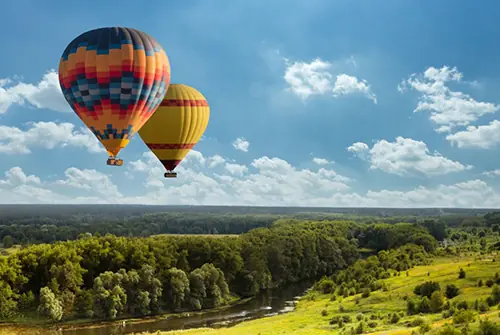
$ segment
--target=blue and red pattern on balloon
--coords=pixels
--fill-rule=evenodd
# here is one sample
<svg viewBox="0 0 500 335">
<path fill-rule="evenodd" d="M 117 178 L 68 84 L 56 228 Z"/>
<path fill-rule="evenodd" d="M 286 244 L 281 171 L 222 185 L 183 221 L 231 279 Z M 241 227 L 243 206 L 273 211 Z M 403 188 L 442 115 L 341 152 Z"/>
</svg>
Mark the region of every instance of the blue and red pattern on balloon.
<svg viewBox="0 0 500 335">
<path fill-rule="evenodd" d="M 109 27 L 88 31 L 75 38 L 66 48 L 61 58 L 59 68 L 59 80 L 62 91 L 67 101 L 75 112 L 104 146 L 113 160 L 157 109 L 164 97 L 170 83 L 171 72 L 168 57 L 159 43 L 146 33 L 131 28 Z"/>
</svg>

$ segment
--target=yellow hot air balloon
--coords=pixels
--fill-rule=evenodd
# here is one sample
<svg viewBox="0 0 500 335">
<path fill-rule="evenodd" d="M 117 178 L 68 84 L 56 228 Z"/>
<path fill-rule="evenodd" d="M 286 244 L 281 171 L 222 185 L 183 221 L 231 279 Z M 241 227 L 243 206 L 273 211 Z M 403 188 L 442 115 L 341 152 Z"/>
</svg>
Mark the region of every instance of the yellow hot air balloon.
<svg viewBox="0 0 500 335">
<path fill-rule="evenodd" d="M 164 97 L 170 81 L 170 65 L 167 55 L 159 43 L 149 35 L 135 29 L 120 27 L 107 27 L 88 31 L 75 38 L 66 48 L 60 60 L 59 71 L 59 78 L 61 89 L 67 101 L 75 112 L 90 129 L 107 150 L 109 157 L 107 164 L 121 166 L 124 162 L 116 157 L 154 112 Z"/>
<path fill-rule="evenodd" d="M 204 96 L 197 90 L 189 86 L 181 84 L 171 84 L 163 100 L 157 110 L 138 132 L 140 136 L 148 147 L 166 168 L 165 178 L 169 178 L 176 177 L 177 174 L 173 171 L 200 139 L 204 132 L 209 122 L 210 110 L 208 103 Z"/>
</svg>

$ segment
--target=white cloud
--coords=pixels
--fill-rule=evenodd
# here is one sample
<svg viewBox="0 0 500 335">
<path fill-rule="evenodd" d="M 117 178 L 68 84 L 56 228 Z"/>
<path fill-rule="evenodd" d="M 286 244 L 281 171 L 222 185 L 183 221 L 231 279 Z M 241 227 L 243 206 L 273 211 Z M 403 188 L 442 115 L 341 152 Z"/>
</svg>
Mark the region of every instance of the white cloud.
<svg viewBox="0 0 500 335">
<path fill-rule="evenodd" d="M 377 101 L 376 96 L 372 91 L 370 86 L 366 80 L 360 80 L 356 77 L 347 75 L 345 74 L 337 75 L 332 92 L 333 90 L 333 95 L 337 97 L 340 96 L 349 94 L 360 93 L 364 95 L 368 98 L 372 100 L 376 105 Z"/>
<path fill-rule="evenodd" d="M 222 164 L 225 163 L 225 159 L 221 156 L 217 154 L 208 158 L 208 166 L 212 168 L 213 168 Z"/>
<path fill-rule="evenodd" d="M 335 82 L 332 81 L 334 77 L 331 71 L 333 65 L 329 62 L 319 59 L 318 57 L 309 63 L 301 61 L 291 62 L 285 58 L 286 66 L 284 78 L 289 87 L 286 89 L 292 92 L 304 101 L 311 96 L 318 95 L 332 94 L 333 97 L 338 97 L 350 94 L 360 93 L 377 103 L 376 97 L 367 81 L 356 77 L 345 74 L 338 74 L 335 78 Z M 354 59 L 351 57 L 350 62 L 355 63 Z"/>
<path fill-rule="evenodd" d="M 500 106 L 487 102 L 481 102 L 474 99 L 469 95 L 465 93 L 451 90 L 447 85 L 450 82 L 461 82 L 463 75 L 456 67 L 451 68 L 446 65 L 440 68 L 430 67 L 422 74 L 412 74 L 408 79 L 403 81 L 398 87 L 399 92 L 404 92 L 409 89 L 413 89 L 422 94 L 414 112 L 419 112 L 426 111 L 430 112 L 430 118 L 438 127 L 436 132 L 450 132 L 453 128 L 466 126 L 475 121 L 480 117 L 484 115 L 493 113 L 499 110 Z"/>
<path fill-rule="evenodd" d="M 90 191 L 97 194 L 112 197 L 117 197 L 121 196 L 116 185 L 115 186 L 107 175 L 97 171 L 94 169 L 84 169 L 82 170 L 74 167 L 70 167 L 64 173 L 67 179 L 61 180 L 57 180 L 54 184 Z"/>
<path fill-rule="evenodd" d="M 331 163 L 331 162 L 326 159 L 322 158 L 314 157 L 312 160 L 314 164 L 321 165 L 327 165 Z"/>
<path fill-rule="evenodd" d="M 248 169 L 247 167 L 243 165 L 230 163 L 226 163 L 225 165 L 225 169 L 233 175 L 236 176 L 243 176 L 247 171 L 248 173 Z"/>
<path fill-rule="evenodd" d="M 495 169 L 495 170 L 483 172 L 483 174 L 487 176 L 492 177 L 500 176 L 500 169 Z"/>
<path fill-rule="evenodd" d="M 347 152 L 348 151 L 352 153 L 359 158 L 364 160 L 367 158 L 366 156 L 369 151 L 369 146 L 366 144 L 362 142 L 356 142 L 347 148 Z"/>
<path fill-rule="evenodd" d="M 371 149 L 364 143 L 358 142 L 347 148 L 347 150 L 358 155 L 363 154 L 369 160 L 371 169 L 378 169 L 392 174 L 401 175 L 419 175 L 434 176 L 447 174 L 453 172 L 457 172 L 472 168 L 472 166 L 466 166 L 459 162 L 451 160 L 442 156 L 438 152 L 431 153 L 425 143 L 421 141 L 417 141 L 410 138 L 397 137 L 395 142 L 389 142 L 385 140 L 381 140 L 375 143 Z"/>
<path fill-rule="evenodd" d="M 307 99 L 309 96 L 319 94 L 324 94 L 331 91 L 331 83 L 332 75 L 328 72 L 332 65 L 328 62 L 323 61 L 318 58 L 309 63 L 303 62 L 295 62 L 291 63 L 287 61 L 287 66 L 284 77 L 289 86 L 289 90 L 296 94 L 298 96 L 303 99 Z"/>
<path fill-rule="evenodd" d="M 158 161 L 147 153 L 141 161 L 145 164 L 130 165 L 142 167 L 134 172 L 138 178 L 153 176 L 161 187 L 149 186 L 143 194 L 136 196 L 120 195 L 108 176 L 98 171 L 73 168 L 66 170 L 64 179 L 49 183 L 43 182 L 36 176 L 27 176 L 20 167 L 11 168 L 4 179 L 0 181 L 0 203 L 107 203 L 221 205 L 313 206 L 350 207 L 473 207 L 491 208 L 497 207 L 500 202 L 500 194 L 485 182 L 479 179 L 471 180 L 449 185 L 437 185 L 433 187 L 417 187 L 407 190 L 372 190 L 362 193 L 352 192 L 346 183 L 350 182 L 349 178 L 339 175 L 335 171 L 322 168 L 316 171 L 305 169 L 297 169 L 284 160 L 277 158 L 262 157 L 253 161 L 251 165 L 252 170 L 242 176 L 223 174 L 225 170 L 221 168 L 221 174 L 215 173 L 211 176 L 206 173 L 207 166 L 198 167 L 189 165 L 179 168 L 178 179 L 163 179 L 163 171 Z M 81 196 L 69 196 L 59 191 L 67 187 L 77 192 L 83 192 Z"/>
<path fill-rule="evenodd" d="M 500 121 L 494 120 L 487 125 L 475 126 L 468 126 L 466 130 L 457 132 L 457 133 L 448 135 L 446 139 L 460 148 L 477 148 L 488 149 L 492 148 L 496 146 L 500 143 Z"/>
<path fill-rule="evenodd" d="M 93 153 L 100 153 L 105 151 L 97 139 L 89 130 L 84 128 L 76 129 L 74 125 L 70 123 L 39 122 L 30 124 L 30 128 L 23 130 L 16 127 L 0 126 L 0 153 L 9 154 L 29 154 L 32 148 L 37 148 L 52 149 L 58 147 L 63 147 L 70 146 L 84 148 Z"/>
<path fill-rule="evenodd" d="M 249 146 L 250 144 L 246 139 L 242 138 L 237 138 L 232 144 L 235 149 L 245 152 L 248 152 Z"/>
<path fill-rule="evenodd" d="M 59 84 L 57 71 L 51 70 L 45 74 L 40 82 L 35 84 L 21 82 L 8 78 L 0 79 L 0 114 L 6 112 L 10 106 L 16 104 L 23 105 L 27 104 L 39 108 L 49 109 L 59 112 L 69 112 L 72 110 L 62 94 Z"/>
</svg>

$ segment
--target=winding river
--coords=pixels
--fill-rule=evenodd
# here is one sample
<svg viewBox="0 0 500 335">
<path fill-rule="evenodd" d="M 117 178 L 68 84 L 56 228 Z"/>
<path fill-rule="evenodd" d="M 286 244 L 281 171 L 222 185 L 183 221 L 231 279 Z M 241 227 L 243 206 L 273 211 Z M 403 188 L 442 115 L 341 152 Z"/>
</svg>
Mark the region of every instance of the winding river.
<svg viewBox="0 0 500 335">
<path fill-rule="evenodd" d="M 58 330 L 51 330 L 43 331 L 42 335 L 114 335 L 135 333 L 142 332 L 149 332 L 175 330 L 205 327 L 210 327 L 214 328 L 231 326 L 240 322 L 289 312 L 294 310 L 297 301 L 312 284 L 311 282 L 305 282 L 277 289 L 267 291 L 248 301 L 228 307 L 224 309 L 216 311 L 209 311 L 202 314 L 196 314 L 185 316 L 172 316 L 146 322 L 130 322 L 114 324 L 106 324 L 101 326 Z"/>
</svg>

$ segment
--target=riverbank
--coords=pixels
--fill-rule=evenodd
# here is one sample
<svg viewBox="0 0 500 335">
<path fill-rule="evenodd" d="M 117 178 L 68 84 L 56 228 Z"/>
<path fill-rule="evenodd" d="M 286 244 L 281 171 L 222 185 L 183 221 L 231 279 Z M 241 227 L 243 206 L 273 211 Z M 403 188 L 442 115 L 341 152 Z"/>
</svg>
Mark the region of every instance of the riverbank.
<svg viewBox="0 0 500 335">
<path fill-rule="evenodd" d="M 495 255 L 489 255 L 477 260 L 475 256 L 456 258 L 436 258 L 431 266 L 418 266 L 408 271 L 408 277 L 405 273 L 383 280 L 389 289 L 385 291 L 374 291 L 369 297 L 363 298 L 359 295 L 331 300 L 331 295 L 324 295 L 312 292 L 299 301 L 295 311 L 285 314 L 261 318 L 256 320 L 246 321 L 229 328 L 202 328 L 180 331 L 160 332 L 161 335 L 275 335 L 283 334 L 294 335 L 339 334 L 350 329 L 356 330 L 363 323 L 363 333 L 378 334 L 410 334 L 419 327 L 415 323 L 422 322 L 429 324 L 433 333 L 446 324 L 452 323 L 452 317 L 444 318 L 441 313 L 433 313 L 408 316 L 406 312 L 407 299 L 415 296 L 413 290 L 415 286 L 429 280 L 438 282 L 443 289 L 448 284 L 456 284 L 460 289 L 460 294 L 451 301 L 465 301 L 472 303 L 477 299 L 485 299 L 491 294 L 492 288 L 485 285 L 479 287 L 477 284 L 479 280 L 485 281 L 494 277 L 496 272 L 500 272 L 500 261 L 493 262 Z M 493 322 L 500 323 L 500 312 L 497 305 L 484 312 L 475 312 L 475 321 L 470 325 L 470 329 L 477 329 L 480 320 L 488 319 Z M 342 327 L 330 324 L 330 320 L 337 315 L 347 316 L 351 319 Z M 459 268 L 464 268 L 467 274 L 466 278 L 458 279 Z M 399 319 L 392 320 L 387 316 L 397 314 Z"/>
<path fill-rule="evenodd" d="M 23 318 L 16 322 L 0 323 L 0 335 L 22 335 L 26 334 L 41 335 L 49 335 L 51 331 L 59 330 L 63 331 L 68 330 L 88 329 L 97 328 L 119 326 L 126 324 L 134 324 L 155 322 L 163 320 L 189 317 L 194 316 L 200 316 L 211 313 L 223 312 L 223 311 L 238 305 L 243 304 L 254 298 L 251 297 L 242 299 L 236 298 L 225 305 L 216 308 L 199 311 L 194 311 L 174 313 L 167 313 L 146 317 L 137 318 L 131 317 L 122 318 L 114 320 L 76 319 L 67 320 L 56 323 L 51 322 L 46 319 L 36 318 Z"/>
</svg>

